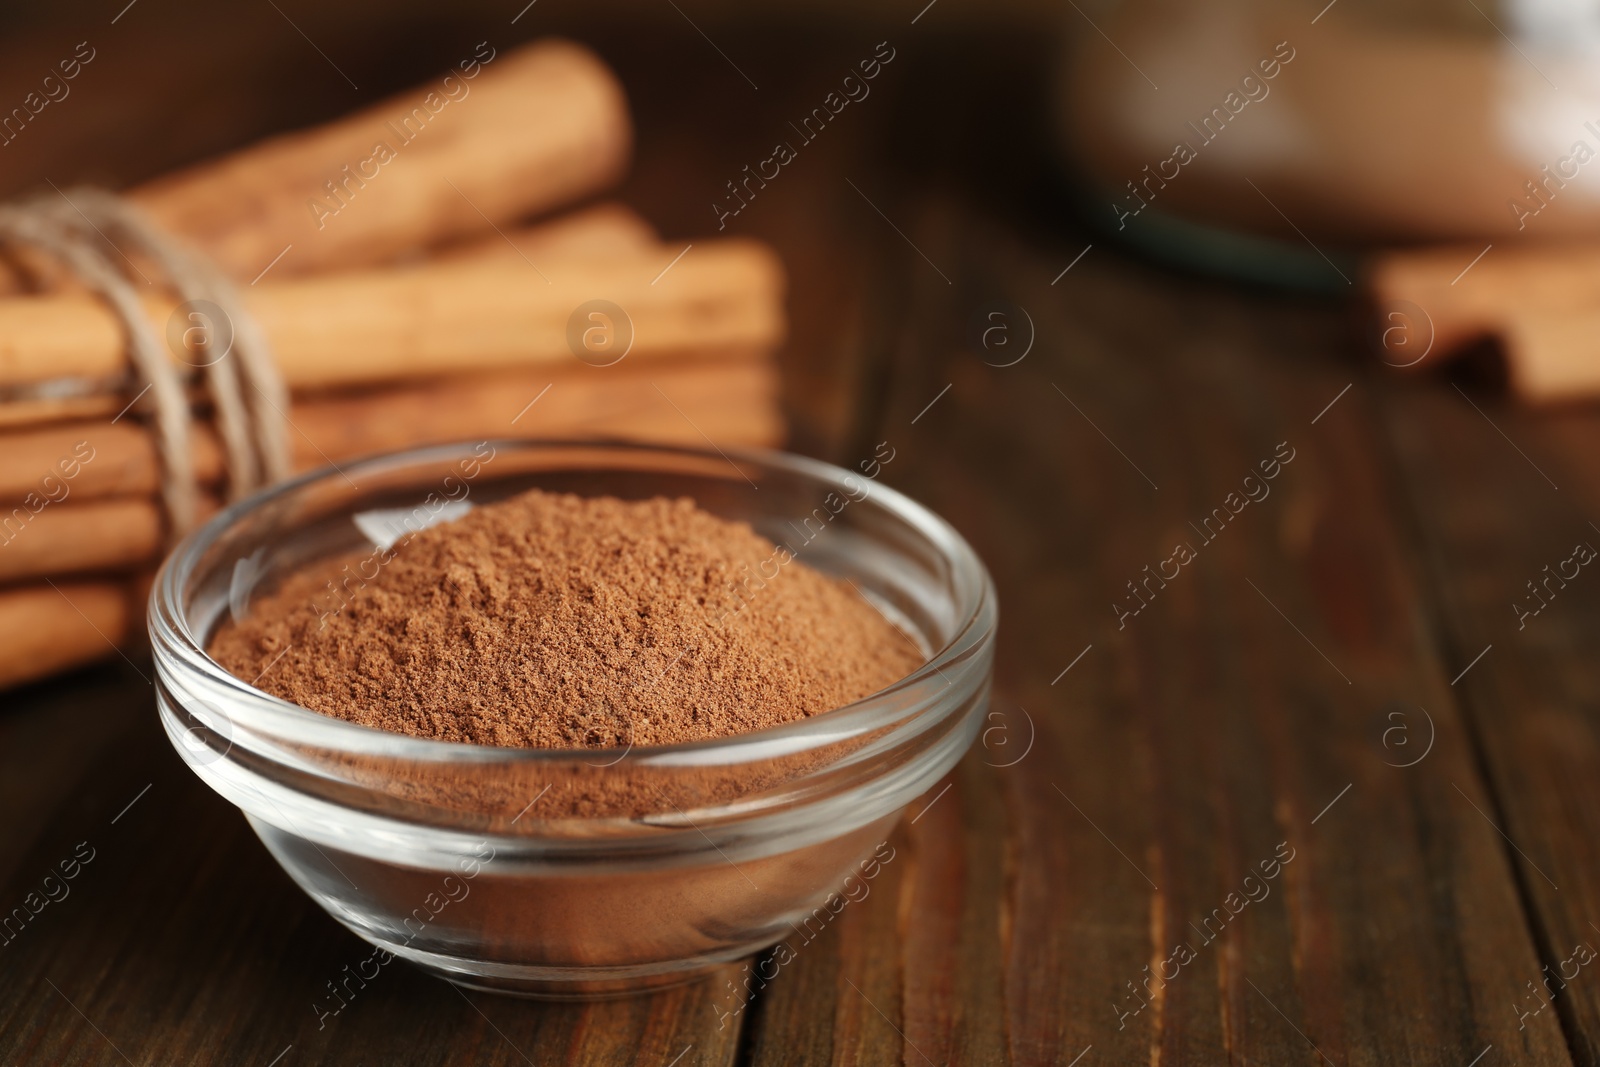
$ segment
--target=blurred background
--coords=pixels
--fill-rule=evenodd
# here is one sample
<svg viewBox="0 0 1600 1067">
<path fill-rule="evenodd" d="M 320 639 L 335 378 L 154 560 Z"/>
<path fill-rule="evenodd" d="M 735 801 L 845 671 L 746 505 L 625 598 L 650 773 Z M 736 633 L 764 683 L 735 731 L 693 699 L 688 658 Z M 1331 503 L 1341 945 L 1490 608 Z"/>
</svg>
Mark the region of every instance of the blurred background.
<svg viewBox="0 0 1600 1067">
<path fill-rule="evenodd" d="M 872 222 L 932 228 L 950 204 L 1043 242 L 1083 236 L 1181 270 L 1299 291 L 1364 297 L 1362 253 L 1395 245 L 1445 244 L 1463 267 L 1480 248 L 1589 238 L 1600 225 L 1600 188 L 1585 161 L 1599 146 L 1600 95 L 1591 60 L 1600 38 L 1595 4 L 1561 0 L 1268 3 L 1247 0 L 960 4 L 722 4 L 537 2 L 515 11 L 488 4 L 207 5 L 143 0 L 110 15 L 96 7 L 28 7 L 7 11 L 0 99 L 20 101 L 81 40 L 97 54 L 65 99 L 6 145 L 0 192 L 18 195 L 82 180 L 118 189 L 274 134 L 330 120 L 426 80 L 487 39 L 500 48 L 555 34 L 592 47 L 621 79 L 635 123 L 634 161 L 617 193 L 670 240 L 714 231 L 729 180 L 760 160 L 882 41 L 897 57 L 863 102 L 811 143 L 760 205 L 726 220 L 727 233 L 761 238 L 777 248 L 791 276 L 790 346 L 806 357 L 783 362 L 789 431 L 798 447 L 827 452 L 864 413 L 815 394 L 867 373 L 882 353 L 883 301 L 896 299 L 862 228 Z M 1383 342 L 1387 303 L 1413 294 L 1400 283 L 1378 290 L 1377 313 L 1359 328 Z M 869 381 L 856 404 L 873 403 Z"/>
<path fill-rule="evenodd" d="M 1072 26 L 1043 7 L 934 10 L 910 28 L 911 13 L 880 6 L 799 4 L 756 11 L 737 5 L 578 4 L 541 0 L 523 12 L 476 4 L 360 4 L 228 8 L 141 0 L 112 27 L 99 9 L 36 8 L 8 11 L 0 91 L 20 101 L 54 62 L 46 58 L 89 38 L 100 54 L 73 87 L 73 96 L 5 148 L 4 193 L 19 195 L 80 178 L 116 189 L 274 134 L 335 118 L 442 73 L 486 39 L 503 50 L 540 37 L 559 34 L 589 46 L 612 67 L 625 88 L 635 127 L 634 161 L 618 194 L 670 239 L 715 233 L 726 182 L 771 153 L 772 143 L 821 102 L 881 40 L 898 49 L 915 32 L 919 47 L 901 50 L 864 105 L 817 140 L 759 207 L 729 221 L 729 232 L 769 240 L 783 257 L 795 296 L 789 343 L 806 356 L 787 365 L 790 426 L 801 448 L 825 451 L 855 414 L 845 405 L 810 398 L 840 367 L 863 368 L 882 337 L 869 337 L 883 284 L 858 243 L 841 242 L 873 213 L 841 177 L 854 179 L 886 208 L 968 193 L 1002 214 L 1047 227 L 1069 212 L 1056 104 L 1058 63 Z"/>
</svg>

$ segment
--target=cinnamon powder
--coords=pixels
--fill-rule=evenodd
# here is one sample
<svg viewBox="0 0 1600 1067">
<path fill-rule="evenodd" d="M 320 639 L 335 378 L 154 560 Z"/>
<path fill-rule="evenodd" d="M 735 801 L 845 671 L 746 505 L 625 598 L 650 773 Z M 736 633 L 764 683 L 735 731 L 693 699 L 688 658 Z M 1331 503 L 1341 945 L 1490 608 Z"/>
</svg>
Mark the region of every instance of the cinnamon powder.
<svg viewBox="0 0 1600 1067">
<path fill-rule="evenodd" d="M 550 748 L 672 744 L 752 731 L 831 710 L 880 690 L 919 666 L 922 653 L 850 584 L 809 569 L 743 524 L 719 519 L 685 499 L 630 501 L 534 491 L 470 511 L 458 520 L 424 530 L 393 551 L 370 581 L 341 584 L 332 567 L 302 572 L 254 602 L 246 618 L 218 632 L 208 651 L 225 668 L 268 692 L 315 711 L 381 729 L 448 741 Z"/>
</svg>

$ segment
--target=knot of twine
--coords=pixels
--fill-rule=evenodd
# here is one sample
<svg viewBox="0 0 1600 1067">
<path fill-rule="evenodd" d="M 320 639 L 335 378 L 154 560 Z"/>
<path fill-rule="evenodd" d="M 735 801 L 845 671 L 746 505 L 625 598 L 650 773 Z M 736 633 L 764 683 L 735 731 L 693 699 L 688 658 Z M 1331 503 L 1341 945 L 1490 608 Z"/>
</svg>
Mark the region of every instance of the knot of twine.
<svg viewBox="0 0 1600 1067">
<path fill-rule="evenodd" d="M 201 369 L 213 404 L 224 450 L 230 499 L 236 499 L 290 474 L 285 412 L 289 396 L 265 337 L 245 307 L 239 291 L 214 264 L 175 241 L 130 202 L 108 191 L 86 187 L 47 197 L 0 205 L 0 243 L 38 248 L 63 263 L 82 284 L 105 300 L 122 324 L 134 373 L 135 399 L 150 393 L 164 507 L 170 535 L 176 539 L 197 523 L 200 489 L 190 449 L 190 410 L 182 361 Z M 180 310 L 205 301 L 220 312 L 222 323 L 205 322 L 198 331 L 184 329 L 184 351 L 168 351 L 150 322 L 133 274 L 146 286 L 154 284 L 129 257 L 130 253 L 154 266 L 181 302 Z M 228 327 L 228 343 L 218 346 L 217 326 Z M 192 352 L 187 346 L 191 333 L 199 335 Z"/>
</svg>

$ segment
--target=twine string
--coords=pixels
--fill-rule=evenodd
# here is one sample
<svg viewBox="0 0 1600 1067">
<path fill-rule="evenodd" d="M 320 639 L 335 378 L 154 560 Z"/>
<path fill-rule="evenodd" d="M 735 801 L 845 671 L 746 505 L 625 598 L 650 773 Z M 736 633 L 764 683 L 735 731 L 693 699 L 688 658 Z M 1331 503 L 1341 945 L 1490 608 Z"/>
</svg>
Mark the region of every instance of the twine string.
<svg viewBox="0 0 1600 1067">
<path fill-rule="evenodd" d="M 201 496 L 190 449 L 190 412 L 181 360 L 200 369 L 213 402 L 225 455 L 229 497 L 234 500 L 285 476 L 291 471 L 285 424 L 288 393 L 263 333 L 247 311 L 236 287 L 215 265 L 176 242 L 129 202 L 102 189 L 78 188 L 60 195 L 0 206 L 0 242 L 37 247 L 64 263 L 83 284 L 106 301 L 124 327 L 138 395 L 149 392 L 161 475 L 161 496 L 173 539 L 196 524 Z M 123 245 L 158 268 L 190 322 L 178 321 L 181 344 L 168 348 L 149 322 L 141 295 L 121 260 L 127 260 Z M 187 344 L 192 336 L 199 338 L 192 352 Z"/>
</svg>

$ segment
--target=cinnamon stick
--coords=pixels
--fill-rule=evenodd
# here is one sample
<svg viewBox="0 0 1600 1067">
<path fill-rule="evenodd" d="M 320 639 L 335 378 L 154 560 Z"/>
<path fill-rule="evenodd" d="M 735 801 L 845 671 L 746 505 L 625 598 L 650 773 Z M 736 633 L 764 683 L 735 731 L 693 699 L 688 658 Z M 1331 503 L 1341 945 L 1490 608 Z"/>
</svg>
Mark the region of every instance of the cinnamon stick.
<svg viewBox="0 0 1600 1067">
<path fill-rule="evenodd" d="M 296 468 L 310 469 L 364 454 L 468 438 L 605 436 L 704 446 L 708 438 L 720 445 L 774 445 L 782 435 L 775 369 L 762 361 L 738 358 L 626 374 L 590 366 L 558 378 L 525 372 L 495 374 L 357 396 L 297 401 L 291 413 Z M 148 437 L 116 425 L 86 424 L 0 437 L 0 499 L 14 502 L 0 510 L 0 581 L 131 567 L 156 561 L 164 546 L 163 515 L 155 495 L 156 459 Z M 210 430 L 197 435 L 200 474 L 214 484 L 221 476 L 220 451 Z M 85 441 L 94 454 L 65 479 L 56 464 Z M 95 495 L 118 489 L 130 495 L 107 498 Z M 52 475 L 48 491 L 40 482 Z"/>
<path fill-rule="evenodd" d="M 202 163 L 136 188 L 130 197 L 160 224 L 187 239 L 240 280 L 249 281 L 270 265 L 275 277 L 380 262 L 407 250 L 477 233 L 560 205 L 610 185 L 621 176 L 630 150 L 631 132 L 624 95 L 613 74 L 590 51 L 569 41 L 544 41 L 506 52 L 482 45 L 448 72 L 354 115 L 308 130 L 281 135 L 217 160 Z"/>
<path fill-rule="evenodd" d="M 91 662 L 110 654 L 133 634 L 138 620 L 142 620 L 143 599 L 138 594 L 138 584 L 125 579 L 118 581 L 62 582 L 0 590 L 0 688 L 45 677 L 58 671 Z"/>
<path fill-rule="evenodd" d="M 264 283 L 245 292 L 247 304 L 267 335 L 290 388 L 325 387 L 530 364 L 570 363 L 575 357 L 570 327 L 580 305 L 602 298 L 622 309 L 633 330 L 628 358 L 638 361 L 705 347 L 761 348 L 776 343 L 782 331 L 782 271 L 775 256 L 763 245 L 741 238 L 699 243 L 676 263 L 667 248 L 616 259 L 549 259 L 547 271 L 530 259 L 490 256 Z M 0 299 L 0 387 L 68 378 L 112 379 L 127 371 L 121 327 L 104 305 L 89 296 L 67 294 Z M 172 300 L 153 297 L 145 302 L 152 322 L 164 332 L 177 308 Z M 622 329 L 607 318 L 603 329 Z"/>
<path fill-rule="evenodd" d="M 1448 359 L 1466 345 L 1489 337 L 1498 340 L 1505 358 L 1509 385 L 1518 398 L 1537 404 L 1600 394 L 1600 361 L 1594 357 L 1594 340 L 1600 327 L 1600 250 L 1582 246 L 1500 249 L 1445 248 L 1391 253 L 1377 259 L 1369 272 L 1369 286 L 1379 318 L 1379 329 L 1404 328 L 1416 352 L 1431 342 L 1428 358 L 1408 366 L 1431 366 Z"/>
<path fill-rule="evenodd" d="M 622 367 L 581 367 L 561 376 L 533 371 L 504 372 L 447 380 L 374 394 L 308 401 L 295 407 L 295 462 L 305 468 L 352 456 L 465 438 L 604 436 L 707 447 L 707 437 L 720 444 L 771 446 L 780 442 L 784 428 L 778 401 L 778 372 L 770 362 L 730 352 L 723 359 L 704 359 L 616 374 Z"/>
<path fill-rule="evenodd" d="M 619 203 L 611 202 L 577 210 L 534 226 L 507 230 L 447 246 L 429 254 L 434 263 L 467 260 L 513 262 L 521 257 L 539 263 L 548 258 L 600 260 L 626 258 L 658 250 L 659 239 L 650 224 L 631 209 Z"/>
<path fill-rule="evenodd" d="M 128 402 L 117 394 L 101 392 L 68 397 L 30 397 L 0 400 L 0 431 L 46 424 L 100 417 L 113 418 Z"/>
<path fill-rule="evenodd" d="M 164 525 L 161 511 L 154 498 L 124 498 L 78 503 L 47 504 L 36 512 L 21 504 L 0 515 L 0 581 L 125 568 L 132 563 L 157 560 L 163 547 Z"/>
<path fill-rule="evenodd" d="M 1518 313 L 1537 310 L 1565 311 L 1600 305 L 1600 250 L 1580 246 L 1533 249 L 1485 249 L 1450 246 L 1388 253 L 1375 258 L 1368 272 L 1368 285 L 1380 310 L 1408 300 L 1422 309 L 1431 323 L 1436 350 L 1443 353 L 1498 329 Z"/>
<path fill-rule="evenodd" d="M 495 262 L 527 257 L 536 262 L 575 258 L 606 259 L 650 252 L 663 256 L 667 249 L 658 246 L 652 227 L 632 210 L 618 203 L 605 203 L 570 213 L 533 226 L 503 230 L 490 237 L 458 243 L 436 252 L 434 260 Z M 0 392 L 0 431 L 44 424 L 103 417 L 110 420 L 128 407 L 128 399 L 119 392 L 82 391 L 63 394 L 35 382 Z M 7 497 L 0 489 L 0 501 Z"/>
<path fill-rule="evenodd" d="M 101 419 L 0 434 L 0 513 L 23 502 L 28 493 L 53 502 L 96 500 L 109 497 L 154 495 L 159 489 L 159 463 L 150 429 L 131 418 L 112 423 Z M 190 454 L 196 476 L 206 486 L 217 484 L 223 473 L 222 451 L 217 436 L 208 424 L 195 425 L 190 441 Z"/>
<path fill-rule="evenodd" d="M 1593 308 L 1570 311 L 1530 311 L 1514 314 L 1498 332 L 1506 360 L 1510 388 L 1521 398 L 1531 403 L 1554 403 L 1600 396 L 1600 359 L 1596 355 L 1596 339 L 1600 337 L 1600 301 Z"/>
</svg>

